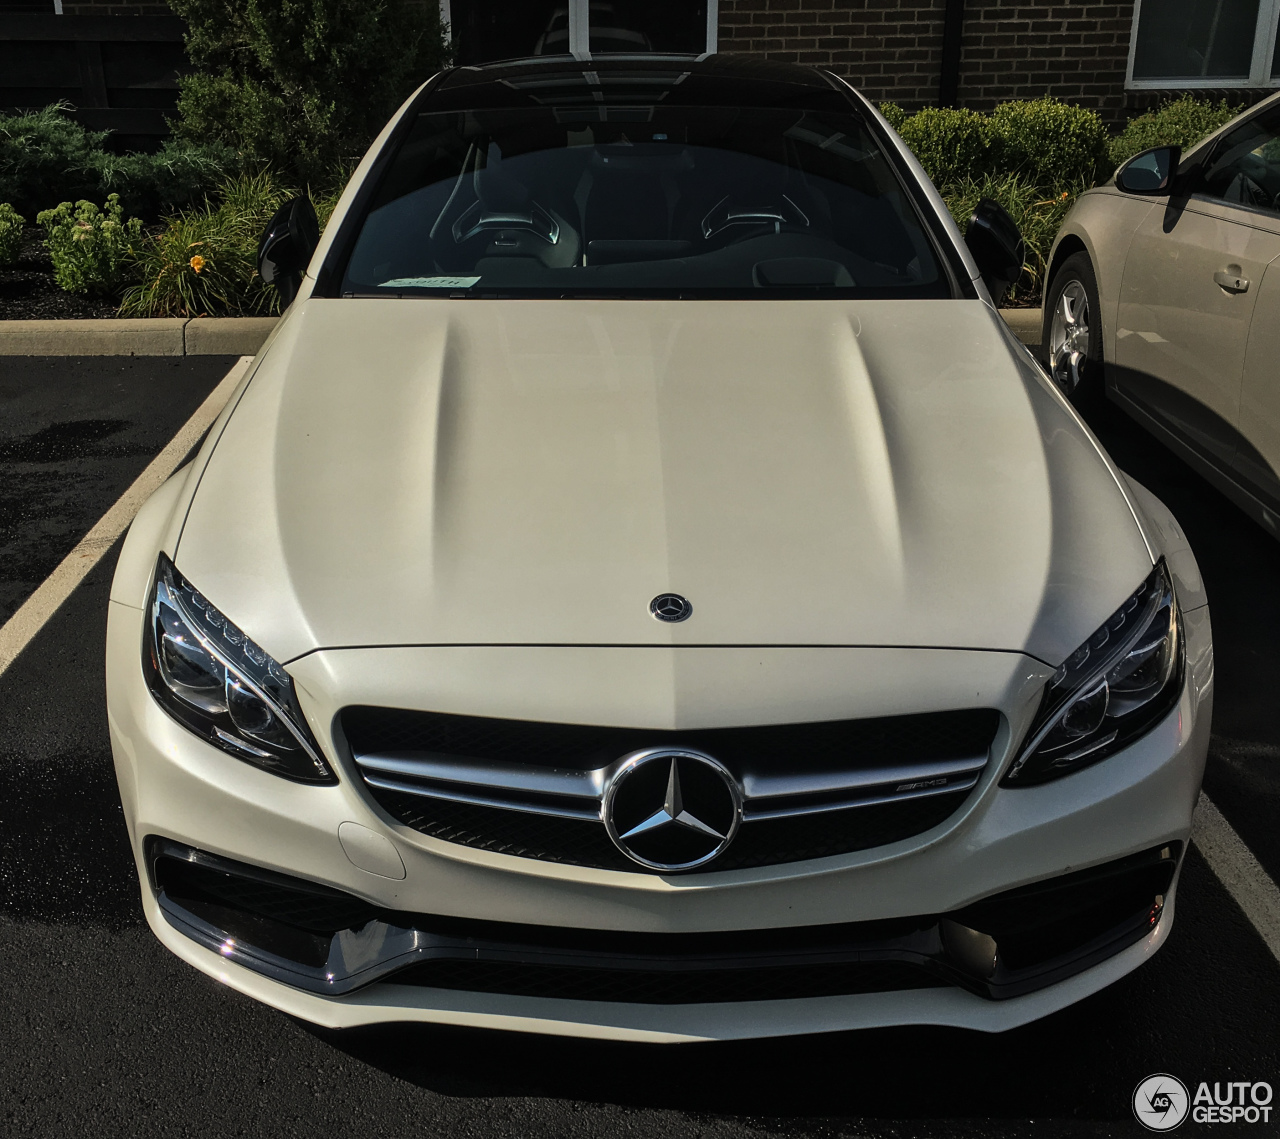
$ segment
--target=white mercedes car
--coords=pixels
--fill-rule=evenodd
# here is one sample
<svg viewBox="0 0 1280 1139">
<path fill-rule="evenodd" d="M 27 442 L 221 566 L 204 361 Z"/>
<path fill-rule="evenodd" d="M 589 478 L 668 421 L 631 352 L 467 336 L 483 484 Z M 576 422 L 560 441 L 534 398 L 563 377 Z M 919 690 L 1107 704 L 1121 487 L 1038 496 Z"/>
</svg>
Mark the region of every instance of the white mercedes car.
<svg viewBox="0 0 1280 1139">
<path fill-rule="evenodd" d="M 200 971 L 288 1013 L 331 1027 L 414 1020 L 654 1042 L 739 1038 L 909 1023 L 1002 1030 L 1050 1013 L 1107 985 L 1148 959 L 1167 937 L 1208 744 L 1212 683 L 1210 616 L 1192 552 L 1166 507 L 1115 468 L 1055 385 L 1003 325 L 992 302 L 1022 263 L 1017 234 L 997 208 L 981 206 L 963 239 L 919 166 L 874 108 L 836 76 L 725 59 L 564 58 L 449 70 L 417 92 L 376 140 L 320 239 L 304 202 L 285 207 L 264 236 L 259 263 L 290 307 L 197 454 L 137 515 L 112 584 L 107 667 L 111 739 L 148 922 L 161 942 Z"/>
</svg>

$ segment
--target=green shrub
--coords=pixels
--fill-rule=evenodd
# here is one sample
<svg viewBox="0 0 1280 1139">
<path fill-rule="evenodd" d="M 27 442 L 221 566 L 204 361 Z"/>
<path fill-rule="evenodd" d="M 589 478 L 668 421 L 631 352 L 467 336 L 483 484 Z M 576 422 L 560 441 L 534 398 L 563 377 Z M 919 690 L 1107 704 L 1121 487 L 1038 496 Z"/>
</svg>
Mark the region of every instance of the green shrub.
<svg viewBox="0 0 1280 1139">
<path fill-rule="evenodd" d="M 238 170 L 240 161 L 234 151 L 217 141 L 201 144 L 169 139 L 158 153 L 114 154 L 102 148 L 108 132 L 89 132 L 67 116 L 65 104 L 57 104 L 23 115 L 0 115 L 0 199 L 31 215 L 66 199 L 100 199 L 117 192 L 126 214 L 152 218 L 202 199 L 207 190 Z"/>
<path fill-rule="evenodd" d="M 276 209 L 296 193 L 265 173 L 254 176 L 240 176 L 221 185 L 217 200 L 169 218 L 165 228 L 142 245 L 137 254 L 138 283 L 126 292 L 120 312 L 140 316 L 186 316 L 256 314 L 278 311 L 278 291 L 263 283 L 255 270 L 258 237 Z"/>
<path fill-rule="evenodd" d="M 24 219 L 8 202 L 0 202 L 0 267 L 10 266 L 16 262 L 21 253 Z"/>
<path fill-rule="evenodd" d="M 105 209 L 101 211 L 91 201 L 65 202 L 38 215 L 36 220 L 46 231 L 45 244 L 51 255 L 57 284 L 65 291 L 82 294 L 111 295 L 124 282 L 132 255 L 142 236 L 141 220 L 135 217 L 125 222 L 117 194 L 112 194 L 106 200 Z"/>
<path fill-rule="evenodd" d="M 886 101 L 879 104 L 879 111 L 894 129 L 896 131 L 900 131 L 908 116 L 905 110 L 896 103 Z"/>
<path fill-rule="evenodd" d="M 89 132 L 64 114 L 65 104 L 55 104 L 38 111 L 16 115 L 0 115 L 0 201 L 6 201 L 29 216 L 64 199 L 98 196 L 99 184 L 95 164 L 107 132 Z"/>
<path fill-rule="evenodd" d="M 944 187 L 957 182 L 1014 173 L 1034 185 L 1049 187 L 1093 181 L 1107 165 L 1107 133 L 1097 113 L 1048 98 L 1007 102 L 998 106 L 989 116 L 965 109 L 926 109 L 906 118 L 897 129 L 937 186 Z"/>
<path fill-rule="evenodd" d="M 936 186 L 945 186 L 968 177 L 979 177 L 991 171 L 994 157 L 992 127 L 988 118 L 972 110 L 943 108 L 926 108 L 904 120 L 898 130 L 904 141 L 916 156 Z"/>
<path fill-rule="evenodd" d="M 169 139 L 157 153 L 128 153 L 121 156 L 104 151 L 93 160 L 100 194 L 118 193 L 126 212 L 154 219 L 165 213 L 201 202 L 211 190 L 239 171 L 240 163 L 237 154 L 219 141 L 198 145 L 185 140 Z"/>
<path fill-rule="evenodd" d="M 942 194 L 963 234 L 980 199 L 992 198 L 1006 209 L 1018 226 L 1026 245 L 1026 259 L 1022 276 L 1003 303 L 1013 305 L 1037 303 L 1044 286 L 1048 255 L 1059 227 L 1078 196 L 1088 186 L 1083 183 L 1049 194 L 1021 174 L 1002 174 L 964 180 L 951 185 Z"/>
<path fill-rule="evenodd" d="M 273 167 L 305 183 L 316 181 L 334 168 L 361 155 L 392 112 L 420 81 L 437 71 L 448 55 L 436 4 L 400 0 L 171 0 L 170 7 L 187 22 L 186 50 L 197 71 L 180 79 L 178 134 L 196 143 L 219 140 L 241 153 L 250 167 Z"/>
<path fill-rule="evenodd" d="M 998 105 L 989 116 L 996 152 L 995 157 L 1000 173 L 1018 174 L 1039 187 L 1064 187 L 1078 183 L 1092 184 L 1099 175 L 1106 173 L 1108 134 L 1096 112 L 1047 98 L 1012 101 Z"/>
<path fill-rule="evenodd" d="M 1121 133 L 1111 140 L 1109 146 L 1109 161 L 1115 168 L 1137 153 L 1153 147 L 1176 145 L 1188 149 L 1239 113 L 1240 109 L 1229 106 L 1225 99 L 1217 103 L 1198 100 L 1188 94 L 1130 120 Z"/>
</svg>

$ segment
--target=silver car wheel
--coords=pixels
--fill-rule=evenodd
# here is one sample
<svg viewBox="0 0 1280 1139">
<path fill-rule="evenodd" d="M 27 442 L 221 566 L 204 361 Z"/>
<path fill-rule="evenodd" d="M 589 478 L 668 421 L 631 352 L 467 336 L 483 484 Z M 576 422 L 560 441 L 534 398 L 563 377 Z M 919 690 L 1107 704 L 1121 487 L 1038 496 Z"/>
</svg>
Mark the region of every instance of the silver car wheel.
<svg viewBox="0 0 1280 1139">
<path fill-rule="evenodd" d="M 1072 394 L 1080 384 L 1087 364 L 1090 333 L 1090 315 L 1088 298 L 1083 282 L 1071 279 L 1066 285 L 1059 296 L 1054 309 L 1050 332 L 1049 354 L 1052 377 L 1066 395 Z"/>
</svg>

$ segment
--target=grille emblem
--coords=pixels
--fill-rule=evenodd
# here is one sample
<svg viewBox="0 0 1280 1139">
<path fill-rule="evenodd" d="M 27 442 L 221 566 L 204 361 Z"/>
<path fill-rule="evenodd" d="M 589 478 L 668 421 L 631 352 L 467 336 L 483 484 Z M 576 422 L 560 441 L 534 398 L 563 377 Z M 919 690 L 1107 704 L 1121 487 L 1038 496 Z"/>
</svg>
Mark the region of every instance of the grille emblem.
<svg viewBox="0 0 1280 1139">
<path fill-rule="evenodd" d="M 659 620 L 666 622 L 678 622 L 686 620 L 692 614 L 692 605 L 687 599 L 680 595 L 672 593 L 658 595 L 652 600 L 649 607 L 652 615 Z"/>
<path fill-rule="evenodd" d="M 667 871 L 687 870 L 709 863 L 726 849 L 734 838 L 742 818 L 742 796 L 735 779 L 720 763 L 699 751 L 657 748 L 639 752 L 626 759 L 610 780 L 602 804 L 602 818 L 611 840 L 627 857 L 648 868 Z"/>
</svg>

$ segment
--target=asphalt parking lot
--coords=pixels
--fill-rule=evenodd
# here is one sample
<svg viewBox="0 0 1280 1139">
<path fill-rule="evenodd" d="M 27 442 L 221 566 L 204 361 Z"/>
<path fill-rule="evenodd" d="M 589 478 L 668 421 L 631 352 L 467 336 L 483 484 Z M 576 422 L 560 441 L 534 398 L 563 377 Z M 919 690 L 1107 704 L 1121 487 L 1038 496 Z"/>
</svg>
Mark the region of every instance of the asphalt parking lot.
<svg viewBox="0 0 1280 1139">
<path fill-rule="evenodd" d="M 649 1047 L 414 1027 L 331 1033 L 303 1025 L 216 984 L 167 954 L 143 923 L 111 766 L 101 674 L 107 594 L 116 553 L 113 547 L 0 678 L 0 955 L 7 983 L 0 1029 L 0 1133 L 13 1136 L 329 1136 L 353 1128 L 384 1135 L 511 1136 L 763 1136 L 972 1137 L 1141 1135 L 1129 1108 L 1133 1088 L 1150 1073 L 1170 1072 L 1193 1088 L 1200 1081 L 1280 1081 L 1280 965 L 1194 847 L 1184 870 L 1175 925 L 1165 949 L 1136 973 L 1064 1013 L 1002 1036 L 913 1028 L 728 1045 Z M 0 358 L 0 624 L 5 622 L 181 426 L 232 364 L 232 358 L 38 359 Z M 1208 584 L 1216 641 L 1217 699 L 1206 790 L 1273 880 L 1280 879 L 1280 741 L 1280 546 L 1120 413 L 1105 408 L 1092 424 L 1118 463 L 1168 503 L 1190 537 Z M 1186 1122 L 1175 1134 L 1275 1135 L 1280 1126 Z"/>
</svg>

